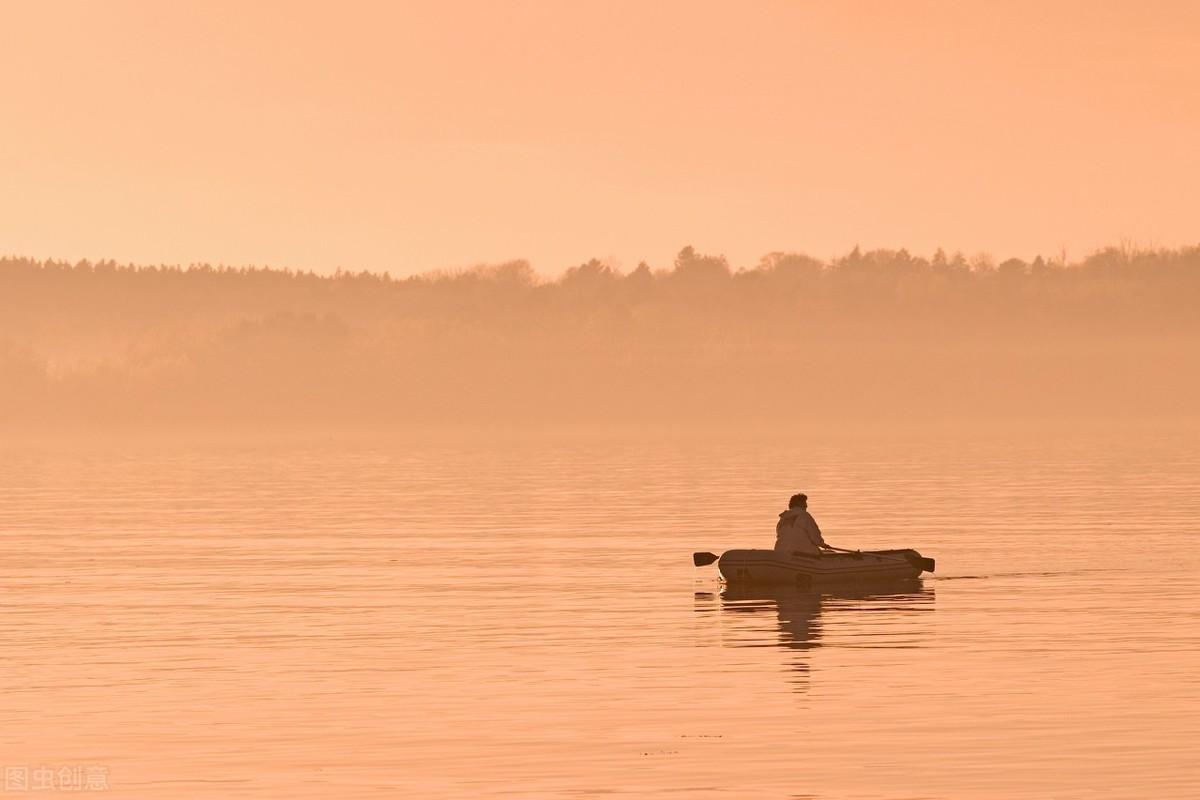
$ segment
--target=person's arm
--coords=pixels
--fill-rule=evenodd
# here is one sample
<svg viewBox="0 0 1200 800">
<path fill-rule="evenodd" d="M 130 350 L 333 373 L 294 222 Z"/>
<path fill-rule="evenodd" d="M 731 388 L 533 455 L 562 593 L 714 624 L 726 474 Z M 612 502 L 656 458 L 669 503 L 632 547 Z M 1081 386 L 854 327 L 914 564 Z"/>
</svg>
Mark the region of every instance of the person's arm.
<svg viewBox="0 0 1200 800">
<path fill-rule="evenodd" d="M 815 534 L 816 542 L 817 546 L 821 548 L 830 549 L 830 545 L 827 544 L 823 538 L 823 535 L 815 519 L 810 516 L 812 520 L 813 530 Z"/>
</svg>

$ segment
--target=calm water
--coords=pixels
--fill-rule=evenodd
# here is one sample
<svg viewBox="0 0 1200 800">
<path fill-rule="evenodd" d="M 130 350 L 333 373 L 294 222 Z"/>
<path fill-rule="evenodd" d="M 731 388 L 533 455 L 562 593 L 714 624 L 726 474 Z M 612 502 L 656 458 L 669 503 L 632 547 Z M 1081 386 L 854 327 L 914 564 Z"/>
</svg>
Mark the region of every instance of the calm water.
<svg viewBox="0 0 1200 800">
<path fill-rule="evenodd" d="M 592 439 L 523 445 L 285 444 L 246 446 L 6 447 L 0 451 L 0 634 L 0 765 L 20 770 L 89 768 L 118 797 L 457 797 L 598 796 L 721 798 L 1200 797 L 1200 451 L 1193 436 L 1139 439 L 828 441 L 621 444 Z M 791 492 L 803 489 L 830 542 L 847 547 L 915 547 L 939 561 L 935 579 L 872 594 L 723 593 L 714 568 L 693 569 L 691 551 L 771 545 L 775 515 Z"/>
</svg>

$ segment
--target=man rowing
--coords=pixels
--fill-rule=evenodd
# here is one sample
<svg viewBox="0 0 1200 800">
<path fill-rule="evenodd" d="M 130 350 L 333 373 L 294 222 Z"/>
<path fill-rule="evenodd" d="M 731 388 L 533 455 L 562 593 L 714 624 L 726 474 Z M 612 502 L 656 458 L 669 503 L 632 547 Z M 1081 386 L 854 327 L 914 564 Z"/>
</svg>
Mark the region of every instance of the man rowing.
<svg viewBox="0 0 1200 800">
<path fill-rule="evenodd" d="M 912 579 L 935 569 L 935 561 L 910 548 L 901 549 L 858 551 L 841 550 L 826 543 L 818 525 L 807 509 L 807 496 L 801 492 L 791 497 L 788 509 L 780 514 L 776 529 L 777 537 L 773 550 L 755 549 L 730 549 L 719 556 L 709 552 L 693 552 L 693 565 L 700 567 L 717 562 L 722 578 L 729 584 L 771 584 L 807 588 L 818 582 L 837 582 L 891 579 Z"/>
</svg>

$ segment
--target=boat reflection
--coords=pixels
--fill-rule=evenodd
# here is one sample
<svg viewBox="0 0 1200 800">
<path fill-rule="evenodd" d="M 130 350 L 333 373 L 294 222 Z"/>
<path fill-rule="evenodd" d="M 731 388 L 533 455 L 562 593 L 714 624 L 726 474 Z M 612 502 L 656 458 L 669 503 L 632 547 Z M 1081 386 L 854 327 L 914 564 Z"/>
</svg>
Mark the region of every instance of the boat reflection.
<svg viewBox="0 0 1200 800">
<path fill-rule="evenodd" d="M 917 626 L 910 614 L 933 610 L 934 590 L 919 579 L 909 579 L 862 587 L 830 588 L 812 592 L 789 587 L 726 586 L 719 595 L 703 592 L 696 594 L 697 610 L 710 611 L 718 601 L 720 614 L 734 624 L 721 626 L 721 645 L 727 647 L 769 647 L 800 651 L 788 661 L 796 679 L 792 682 L 797 691 L 807 691 L 811 654 L 807 652 L 821 647 L 920 647 L 922 626 Z"/>
</svg>

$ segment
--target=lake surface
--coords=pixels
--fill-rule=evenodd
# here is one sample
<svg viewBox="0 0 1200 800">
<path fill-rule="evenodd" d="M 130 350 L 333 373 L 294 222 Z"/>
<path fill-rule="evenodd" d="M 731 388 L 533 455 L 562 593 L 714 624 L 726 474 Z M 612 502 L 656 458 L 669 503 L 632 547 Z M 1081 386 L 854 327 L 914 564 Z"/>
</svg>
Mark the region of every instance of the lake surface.
<svg viewBox="0 0 1200 800">
<path fill-rule="evenodd" d="M 629 442 L 571 438 L 534 443 L 336 442 L 0 447 L 0 635 L 0 760 L 7 780 L 27 779 L 66 794 L 80 773 L 118 798 L 570 797 L 705 798 L 1189 798 L 1200 796 L 1200 454 L 1194 434 L 1137 436 L 872 438 Z M 900 589 L 819 594 L 722 591 L 715 568 L 694 569 L 692 551 L 771 545 L 776 514 L 801 489 L 830 542 L 843 547 L 914 547 L 938 560 L 937 576 Z"/>
</svg>

